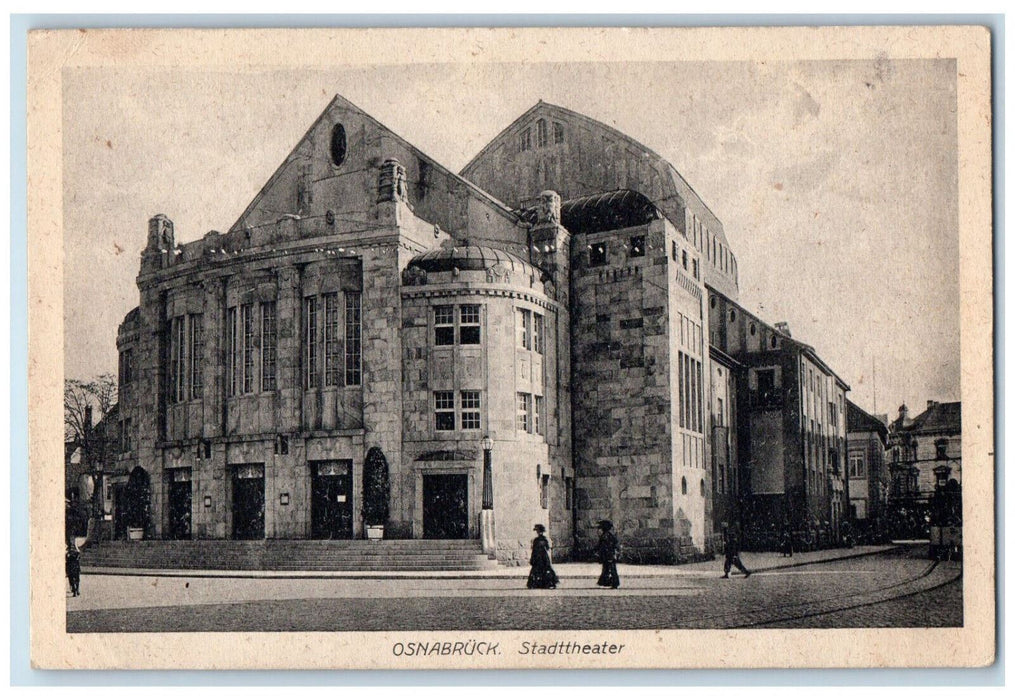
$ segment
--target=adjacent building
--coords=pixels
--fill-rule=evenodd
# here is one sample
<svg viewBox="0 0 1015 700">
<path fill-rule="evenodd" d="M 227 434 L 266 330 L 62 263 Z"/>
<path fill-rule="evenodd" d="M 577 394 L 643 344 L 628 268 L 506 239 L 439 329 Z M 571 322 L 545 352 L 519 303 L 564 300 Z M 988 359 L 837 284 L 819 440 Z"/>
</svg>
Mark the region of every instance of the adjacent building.
<svg viewBox="0 0 1015 700">
<path fill-rule="evenodd" d="M 888 427 L 884 421 L 868 413 L 852 402 L 847 400 L 847 471 L 850 517 L 857 529 L 857 534 L 861 539 L 871 542 L 882 542 L 887 536 L 888 501 L 891 487 L 891 477 L 885 457 L 888 437 Z"/>
</svg>

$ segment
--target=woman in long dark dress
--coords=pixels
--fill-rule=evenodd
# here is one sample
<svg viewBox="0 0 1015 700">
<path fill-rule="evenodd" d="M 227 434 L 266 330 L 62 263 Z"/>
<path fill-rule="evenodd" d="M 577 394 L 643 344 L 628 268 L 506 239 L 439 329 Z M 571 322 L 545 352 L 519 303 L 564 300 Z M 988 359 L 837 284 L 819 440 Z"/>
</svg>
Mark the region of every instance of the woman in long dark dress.
<svg viewBox="0 0 1015 700">
<path fill-rule="evenodd" d="M 602 566 L 602 571 L 596 585 L 614 589 L 619 588 L 620 582 L 616 566 L 618 545 L 618 539 L 612 531 L 613 527 L 611 522 L 607 520 L 599 521 L 600 536 L 597 546 L 597 554 Z"/>
<path fill-rule="evenodd" d="M 559 581 L 558 577 L 552 567 L 550 552 L 551 547 L 549 541 L 545 535 L 545 526 L 538 524 L 533 528 L 537 534 L 532 543 L 532 550 L 530 558 L 531 568 L 527 583 L 527 588 L 555 588 Z"/>
</svg>

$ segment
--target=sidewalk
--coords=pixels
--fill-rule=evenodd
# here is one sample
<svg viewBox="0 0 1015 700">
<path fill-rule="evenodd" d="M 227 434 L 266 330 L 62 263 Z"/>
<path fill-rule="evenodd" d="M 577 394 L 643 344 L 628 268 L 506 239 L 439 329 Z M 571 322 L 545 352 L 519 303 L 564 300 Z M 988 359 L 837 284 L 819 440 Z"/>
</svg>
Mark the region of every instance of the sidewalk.
<svg viewBox="0 0 1015 700">
<path fill-rule="evenodd" d="M 101 567 L 84 567 L 81 572 L 87 575 L 207 578 L 310 579 L 486 579 L 525 578 L 528 574 L 528 566 L 514 567 L 500 566 L 496 568 L 468 571 L 252 571 L 111 568 Z M 752 573 L 797 567 L 816 563 L 851 559 L 872 555 L 897 549 L 896 545 L 884 545 L 822 550 L 795 554 L 789 558 L 775 552 L 743 552 L 742 559 Z M 649 565 L 620 563 L 617 568 L 621 576 L 639 578 L 685 576 L 698 577 L 721 573 L 723 558 L 719 556 L 713 560 L 680 565 Z M 598 576 L 601 566 L 595 562 L 555 563 L 554 568 L 560 578 L 585 578 Z"/>
</svg>

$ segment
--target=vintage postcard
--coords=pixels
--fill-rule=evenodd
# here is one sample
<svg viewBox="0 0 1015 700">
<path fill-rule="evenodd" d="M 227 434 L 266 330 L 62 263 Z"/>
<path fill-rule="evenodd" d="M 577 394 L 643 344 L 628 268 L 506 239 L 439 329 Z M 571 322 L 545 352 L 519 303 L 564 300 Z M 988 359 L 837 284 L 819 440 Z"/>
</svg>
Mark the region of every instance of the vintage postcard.
<svg viewBox="0 0 1015 700">
<path fill-rule="evenodd" d="M 893 667 L 990 665 L 995 650 L 990 31 L 979 26 L 803 28 L 135 30 L 33 32 L 29 39 L 31 654 L 36 667 L 57 669 L 230 668 L 352 669 Z"/>
</svg>

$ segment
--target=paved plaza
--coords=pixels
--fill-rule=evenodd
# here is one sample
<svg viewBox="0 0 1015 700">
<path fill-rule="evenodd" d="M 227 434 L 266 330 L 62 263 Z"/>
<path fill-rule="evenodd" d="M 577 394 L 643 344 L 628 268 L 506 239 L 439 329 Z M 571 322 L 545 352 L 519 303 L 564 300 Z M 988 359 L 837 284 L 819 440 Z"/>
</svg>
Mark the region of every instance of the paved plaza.
<svg viewBox="0 0 1015 700">
<path fill-rule="evenodd" d="M 772 627 L 947 627 L 963 625 L 961 563 L 927 560 L 925 545 L 808 552 L 790 559 L 767 553 L 744 555 L 745 564 L 755 572 L 750 578 L 720 579 L 722 560 L 682 566 L 619 566 L 623 584 L 619 590 L 603 590 L 594 585 L 598 569 L 594 564 L 558 564 L 562 584 L 555 590 L 529 591 L 525 587 L 526 568 L 423 574 L 357 574 L 245 572 L 84 572 L 81 597 L 67 599 L 67 626 L 69 632 L 114 631 L 259 631 L 577 629 L 674 629 Z"/>
</svg>

